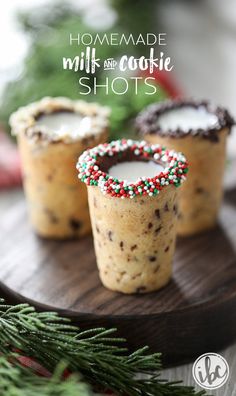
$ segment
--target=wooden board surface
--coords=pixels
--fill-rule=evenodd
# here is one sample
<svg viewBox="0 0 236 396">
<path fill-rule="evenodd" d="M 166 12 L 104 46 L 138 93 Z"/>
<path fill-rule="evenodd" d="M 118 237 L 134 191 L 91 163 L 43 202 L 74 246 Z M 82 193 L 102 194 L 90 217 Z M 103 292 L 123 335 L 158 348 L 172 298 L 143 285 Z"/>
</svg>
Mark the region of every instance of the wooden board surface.
<svg viewBox="0 0 236 396">
<path fill-rule="evenodd" d="M 159 292 L 143 295 L 127 296 L 107 290 L 100 283 L 96 266 L 92 238 L 88 237 L 78 241 L 47 241 L 36 237 L 28 223 L 24 200 L 14 206 L 1 218 L 0 231 L 0 280 L 2 290 L 15 301 L 31 301 L 39 309 L 52 309 L 69 316 L 82 327 L 93 326 L 114 326 L 118 328 L 119 335 L 127 337 L 130 348 L 136 348 L 147 343 L 153 351 L 162 351 L 166 363 L 180 363 L 208 350 L 217 350 L 233 341 L 236 336 L 236 188 L 230 188 L 226 195 L 218 226 L 212 231 L 193 237 L 178 240 L 174 264 L 174 276 L 170 284 Z"/>
</svg>

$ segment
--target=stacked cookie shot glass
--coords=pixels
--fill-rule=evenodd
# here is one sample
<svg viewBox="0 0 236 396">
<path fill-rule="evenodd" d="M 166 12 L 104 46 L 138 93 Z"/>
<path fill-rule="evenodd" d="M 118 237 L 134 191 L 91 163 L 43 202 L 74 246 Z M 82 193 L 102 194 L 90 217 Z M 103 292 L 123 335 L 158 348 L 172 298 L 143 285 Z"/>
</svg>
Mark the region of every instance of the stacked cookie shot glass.
<svg viewBox="0 0 236 396">
<path fill-rule="evenodd" d="M 234 121 L 227 110 L 221 107 L 216 107 L 207 102 L 187 101 L 172 101 L 161 104 L 155 104 L 150 106 L 139 115 L 136 120 L 136 125 L 139 132 L 145 140 L 151 144 L 160 144 L 177 151 L 181 150 L 188 159 L 189 167 L 188 180 L 179 191 L 179 210 L 178 233 L 185 236 L 189 235 L 193 235 L 211 228 L 216 225 L 219 210 L 223 194 L 223 179 L 226 156 L 226 140 Z"/>
<path fill-rule="evenodd" d="M 108 120 L 109 110 L 96 104 L 88 103 L 81 101 L 73 101 L 67 98 L 53 98 L 49 97 L 21 108 L 11 116 L 10 121 L 13 133 L 17 138 L 21 155 L 25 194 L 27 199 L 30 218 L 34 228 L 39 235 L 48 238 L 60 238 L 81 237 L 91 231 L 86 189 L 84 185 L 77 180 L 76 163 L 79 155 L 87 148 L 106 141 L 108 137 Z"/>
<path fill-rule="evenodd" d="M 80 178 L 88 187 L 89 206 L 92 223 L 96 255 L 101 281 L 107 288 L 127 293 L 142 293 L 156 290 L 164 286 L 169 281 L 172 271 L 172 260 L 175 246 L 177 219 L 177 194 L 176 189 L 185 179 L 187 171 L 187 166 L 185 158 L 182 154 L 167 150 L 159 145 L 149 145 L 145 142 L 121 139 L 107 144 L 102 144 L 90 150 L 84 152 L 80 158 L 77 166 Z M 131 179 L 127 181 L 127 175 L 131 175 Z M 138 168 L 140 175 L 135 174 Z"/>
</svg>

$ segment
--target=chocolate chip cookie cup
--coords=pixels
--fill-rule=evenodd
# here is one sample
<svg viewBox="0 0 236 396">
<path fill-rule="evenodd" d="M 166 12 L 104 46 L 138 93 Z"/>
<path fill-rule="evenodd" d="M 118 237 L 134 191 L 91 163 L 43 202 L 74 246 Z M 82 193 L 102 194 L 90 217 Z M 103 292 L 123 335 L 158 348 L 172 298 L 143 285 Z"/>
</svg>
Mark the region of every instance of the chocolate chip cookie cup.
<svg viewBox="0 0 236 396">
<path fill-rule="evenodd" d="M 48 238 L 62 238 L 80 237 L 91 231 L 86 189 L 82 182 L 78 184 L 76 168 L 76 164 L 78 157 L 85 149 L 106 141 L 108 133 L 108 109 L 94 104 L 81 101 L 75 101 L 65 98 L 52 98 L 48 97 L 20 109 L 10 117 L 11 132 L 17 136 L 21 156 L 24 181 L 24 187 L 31 221 L 34 228 L 39 235 Z"/>
<path fill-rule="evenodd" d="M 180 153 L 169 151 L 158 145 L 149 145 L 145 142 L 121 139 L 107 144 L 102 144 L 92 149 L 86 151 L 80 156 L 77 166 L 79 177 L 88 187 L 89 204 L 97 262 L 100 276 L 103 285 L 109 289 L 125 293 L 144 293 L 157 290 L 166 285 L 170 279 L 172 272 L 172 262 L 175 246 L 177 218 L 177 188 L 185 179 L 187 171 L 187 164 L 184 156 Z"/>
<path fill-rule="evenodd" d="M 141 113 L 136 120 L 136 125 L 139 132 L 149 144 L 160 144 L 165 146 L 170 149 L 183 152 L 187 158 L 189 163 L 189 173 L 187 182 L 179 190 L 179 210 L 178 233 L 183 236 L 192 235 L 209 229 L 215 226 L 223 194 L 223 178 L 226 155 L 226 140 L 234 121 L 226 109 L 212 106 L 207 102 L 195 102 L 194 101 L 172 101 L 161 104 L 155 104 L 150 106 Z"/>
</svg>

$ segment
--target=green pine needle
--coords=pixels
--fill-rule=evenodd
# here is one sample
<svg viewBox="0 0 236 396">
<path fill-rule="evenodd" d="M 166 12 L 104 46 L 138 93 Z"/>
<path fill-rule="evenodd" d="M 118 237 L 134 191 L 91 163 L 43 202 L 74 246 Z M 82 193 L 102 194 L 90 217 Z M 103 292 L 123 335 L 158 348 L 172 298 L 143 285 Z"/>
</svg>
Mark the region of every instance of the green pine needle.
<svg viewBox="0 0 236 396">
<path fill-rule="evenodd" d="M 6 355 L 0 357 L 0 395 L 9 396 L 55 396 L 90 396 L 94 394 L 86 383 L 80 382 L 79 376 L 75 375 L 71 375 L 68 379 L 62 381 L 62 374 L 65 368 L 65 365 L 61 364 L 57 367 L 53 376 L 49 379 L 35 375 L 32 371 L 17 364 L 16 355 Z M 14 365 L 9 361 L 14 362 Z"/>
<path fill-rule="evenodd" d="M 160 379 L 161 363 L 159 353 L 147 354 L 147 347 L 138 350 L 129 356 L 126 349 L 120 346 L 126 340 L 113 337 L 114 329 L 108 329 L 100 328 L 83 331 L 71 325 L 70 320 L 59 316 L 53 312 L 37 313 L 35 309 L 27 304 L 21 304 L 14 306 L 5 304 L 4 300 L 0 299 L 0 352 L 2 356 L 0 364 L 0 374 L 2 369 L 5 373 L 5 377 L 0 375 L 0 391 L 2 386 L 11 389 L 11 380 L 13 391 L 16 387 L 20 392 L 4 392 L 5 396 L 12 395 L 21 396 L 20 390 L 25 387 L 24 395 L 34 395 L 35 384 L 40 383 L 41 389 L 40 396 L 53 395 L 88 395 L 89 389 L 79 391 L 85 387 L 85 383 L 103 390 L 112 390 L 116 395 L 139 396 L 143 395 L 172 396 L 194 396 L 207 395 L 204 391 L 198 392 L 192 387 L 186 387 L 177 382 L 171 383 Z M 19 348 L 23 355 L 31 357 L 35 359 L 51 372 L 54 373 L 60 362 L 64 361 L 71 372 L 82 376 L 84 383 L 80 383 L 73 375 L 68 381 L 60 380 L 61 376 L 55 375 L 52 379 L 38 378 L 30 369 L 26 369 L 7 363 L 6 358 L 9 354 L 9 350 L 14 351 Z M 58 392 L 52 393 L 53 385 L 58 388 Z M 68 393 L 65 392 L 68 386 Z"/>
</svg>

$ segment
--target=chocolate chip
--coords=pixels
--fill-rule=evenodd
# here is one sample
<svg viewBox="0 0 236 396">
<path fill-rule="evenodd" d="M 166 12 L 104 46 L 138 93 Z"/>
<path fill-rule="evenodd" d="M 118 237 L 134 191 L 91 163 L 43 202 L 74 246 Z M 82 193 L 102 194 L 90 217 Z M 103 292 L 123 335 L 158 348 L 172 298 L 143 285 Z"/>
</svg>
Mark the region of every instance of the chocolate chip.
<svg viewBox="0 0 236 396">
<path fill-rule="evenodd" d="M 52 214 L 51 218 L 50 216 L 50 221 L 55 224 L 59 222 L 58 218 L 54 215 Z"/>
<path fill-rule="evenodd" d="M 45 211 L 47 215 L 48 216 L 51 223 L 55 224 L 59 222 L 58 218 L 57 217 L 52 210 L 46 208 Z"/>
<path fill-rule="evenodd" d="M 133 276 L 132 277 L 133 280 L 136 279 L 136 278 L 141 276 L 142 274 L 143 273 L 139 273 Z"/>
<path fill-rule="evenodd" d="M 123 249 L 124 245 L 123 241 L 120 242 L 120 247 L 123 252 L 124 249 L 124 247 Z"/>
<path fill-rule="evenodd" d="M 74 232 L 78 231 L 81 228 L 82 224 L 79 220 L 73 218 L 72 217 L 69 221 L 70 226 Z"/>
<path fill-rule="evenodd" d="M 148 225 L 148 229 L 151 229 L 153 226 L 154 225 L 150 222 Z"/>
<path fill-rule="evenodd" d="M 177 214 L 178 216 L 178 208 L 176 204 L 173 206 L 173 210 L 176 216 Z"/>
<path fill-rule="evenodd" d="M 152 262 L 156 261 L 157 257 L 156 259 L 156 256 L 150 256 L 149 259 L 150 262 Z"/>
<path fill-rule="evenodd" d="M 85 136 L 82 140 L 82 144 L 87 147 L 88 145 L 89 147 L 89 139 L 86 137 Z"/>
<path fill-rule="evenodd" d="M 136 243 L 135 245 L 131 246 L 131 251 L 134 251 L 137 247 Z"/>
<path fill-rule="evenodd" d="M 140 286 L 136 288 L 136 293 L 144 293 L 142 292 L 146 291 L 146 287 L 144 286 Z"/>
<path fill-rule="evenodd" d="M 109 231 L 108 233 L 108 237 L 110 241 L 113 241 L 112 236 L 113 235 L 112 231 Z"/>
<path fill-rule="evenodd" d="M 100 233 L 99 227 L 96 225 L 96 229 L 97 233 Z"/>
<path fill-rule="evenodd" d="M 166 212 L 169 211 L 169 208 L 167 203 L 166 202 L 164 209 Z"/>
<path fill-rule="evenodd" d="M 50 173 L 47 177 L 47 179 L 50 183 L 52 181 L 53 177 Z"/>
<path fill-rule="evenodd" d="M 162 227 L 163 226 L 159 226 L 159 227 L 155 229 L 155 233 L 157 234 L 161 231 Z"/>
<path fill-rule="evenodd" d="M 165 252 L 168 252 L 169 251 L 169 247 L 168 245 L 165 249 Z"/>
<path fill-rule="evenodd" d="M 160 210 L 158 209 L 156 209 L 155 212 L 156 217 L 159 219 L 160 219 Z"/>
<path fill-rule="evenodd" d="M 200 187 L 196 188 L 195 192 L 196 190 L 196 193 L 200 194 L 204 193 L 204 189 Z"/>
</svg>

